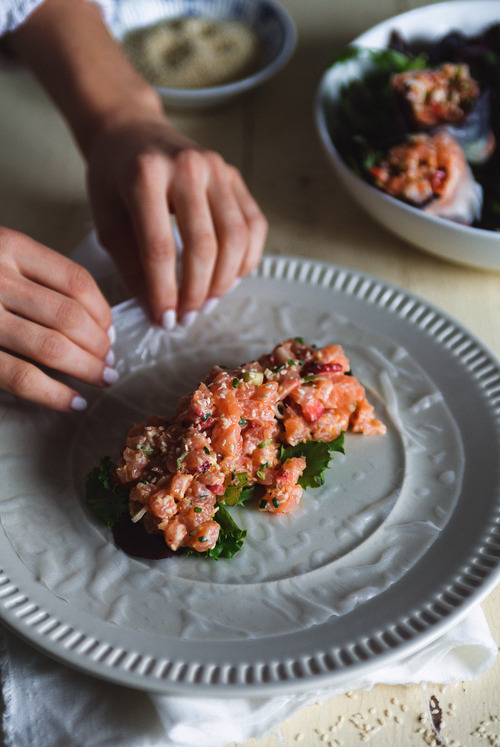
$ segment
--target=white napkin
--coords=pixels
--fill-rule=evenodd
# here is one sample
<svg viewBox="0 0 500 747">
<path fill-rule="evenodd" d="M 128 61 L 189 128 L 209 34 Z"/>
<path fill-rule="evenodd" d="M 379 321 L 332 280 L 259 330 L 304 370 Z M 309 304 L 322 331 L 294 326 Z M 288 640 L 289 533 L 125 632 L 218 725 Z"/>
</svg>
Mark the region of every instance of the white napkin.
<svg viewBox="0 0 500 747">
<path fill-rule="evenodd" d="M 262 698 L 218 699 L 148 694 L 102 681 L 68 668 L 40 653 L 7 631 L 3 631 L 1 658 L 2 683 L 5 708 L 3 726 L 6 747 L 133 747 L 222 747 L 232 742 L 243 743 L 253 737 L 257 739 L 266 735 L 303 707 L 355 689 L 369 689 L 376 684 L 448 683 L 473 680 L 488 670 L 495 662 L 498 650 L 481 607 L 477 605 L 452 629 L 422 651 L 374 672 L 330 689 Z"/>
<path fill-rule="evenodd" d="M 0 668 L 5 708 L 3 722 L 6 747 L 158 747 L 174 746 L 181 747 L 222 747 L 232 742 L 243 743 L 252 738 L 261 738 L 301 708 L 352 690 L 369 689 L 376 684 L 410 684 L 428 682 L 446 684 L 455 681 L 473 680 L 485 672 L 495 663 L 498 651 L 481 608 L 477 605 L 452 629 L 423 650 L 374 672 L 329 689 L 270 697 L 223 699 L 148 694 L 103 681 L 69 668 L 40 653 L 8 631 L 0 631 Z M 113 305 L 126 298 L 126 291 L 108 257 L 98 246 L 92 233 L 76 250 L 74 258 L 89 268 Z"/>
</svg>

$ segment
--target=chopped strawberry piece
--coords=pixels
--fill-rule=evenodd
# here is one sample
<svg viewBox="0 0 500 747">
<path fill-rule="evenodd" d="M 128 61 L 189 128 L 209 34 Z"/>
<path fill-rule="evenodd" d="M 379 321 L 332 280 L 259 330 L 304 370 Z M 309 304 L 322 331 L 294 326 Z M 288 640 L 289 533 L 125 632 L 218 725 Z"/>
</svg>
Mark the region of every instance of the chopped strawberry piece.
<svg viewBox="0 0 500 747">
<path fill-rule="evenodd" d="M 302 413 L 305 419 L 309 422 L 315 422 L 325 411 L 325 407 L 319 400 L 311 399 L 302 403 L 301 402 L 301 407 Z"/>
<path fill-rule="evenodd" d="M 325 363 L 319 363 L 312 361 L 303 366 L 301 373 L 303 377 L 304 376 L 312 374 L 318 374 L 334 372 L 342 372 L 343 368 L 342 364 L 337 362 Z"/>
</svg>

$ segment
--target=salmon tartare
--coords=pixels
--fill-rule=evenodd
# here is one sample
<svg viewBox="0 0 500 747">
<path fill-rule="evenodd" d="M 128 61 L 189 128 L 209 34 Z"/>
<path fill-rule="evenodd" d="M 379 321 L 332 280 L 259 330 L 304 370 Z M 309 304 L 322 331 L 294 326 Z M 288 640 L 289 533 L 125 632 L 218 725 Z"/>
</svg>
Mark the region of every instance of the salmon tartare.
<svg viewBox="0 0 500 747">
<path fill-rule="evenodd" d="M 348 430 L 365 434 L 383 434 L 387 428 L 376 417 L 363 387 L 351 373 L 349 361 L 340 345 L 327 345 L 321 348 L 305 344 L 300 337 L 280 342 L 269 354 L 231 370 L 216 365 L 193 392 L 181 399 L 171 417 L 151 415 L 146 422 L 132 427 L 127 436 L 125 447 L 114 468 L 114 480 L 129 492 L 130 515 L 133 522 L 142 522 L 148 533 L 163 535 L 166 544 L 173 552 L 184 547 L 196 552 L 210 550 L 217 542 L 221 528 L 215 517 L 220 506 L 237 504 L 243 491 L 251 486 L 258 489 L 258 511 L 279 514 L 291 512 L 300 501 L 303 490 L 300 480 L 308 465 L 299 445 L 311 442 L 332 442 Z"/>
</svg>

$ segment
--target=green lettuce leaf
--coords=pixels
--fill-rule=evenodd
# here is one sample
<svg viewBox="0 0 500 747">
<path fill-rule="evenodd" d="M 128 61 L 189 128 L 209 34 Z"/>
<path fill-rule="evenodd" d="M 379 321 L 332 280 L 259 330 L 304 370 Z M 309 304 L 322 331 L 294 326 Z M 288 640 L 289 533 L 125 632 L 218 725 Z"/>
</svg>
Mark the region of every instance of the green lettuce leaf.
<svg viewBox="0 0 500 747">
<path fill-rule="evenodd" d="M 251 485 L 248 485 L 248 472 L 243 472 L 235 475 L 235 479 L 233 480 L 233 484 L 227 486 L 225 493 L 222 497 L 221 502 L 228 506 L 242 505 L 247 501 L 254 497 L 255 490 L 255 486 Z"/>
<path fill-rule="evenodd" d="M 111 476 L 114 464 L 110 456 L 101 458 L 99 465 L 90 472 L 87 477 L 85 489 L 87 505 L 96 518 L 110 529 L 128 510 L 128 492 L 112 482 Z"/>
<path fill-rule="evenodd" d="M 185 554 L 214 559 L 230 559 L 240 550 L 243 545 L 247 532 L 246 530 L 241 530 L 234 521 L 228 511 L 220 504 L 218 504 L 219 508 L 214 517 L 221 527 L 218 539 L 216 544 L 213 548 L 202 553 L 192 550 L 187 550 Z"/>
<path fill-rule="evenodd" d="M 330 442 L 318 441 L 310 441 L 293 446 L 281 448 L 280 459 L 283 463 L 287 458 L 304 456 L 306 460 L 306 467 L 302 475 L 298 480 L 298 484 L 305 489 L 318 487 L 324 484 L 324 473 L 329 466 L 334 452 L 345 453 L 344 448 L 344 434 L 342 433 L 338 438 Z"/>
</svg>

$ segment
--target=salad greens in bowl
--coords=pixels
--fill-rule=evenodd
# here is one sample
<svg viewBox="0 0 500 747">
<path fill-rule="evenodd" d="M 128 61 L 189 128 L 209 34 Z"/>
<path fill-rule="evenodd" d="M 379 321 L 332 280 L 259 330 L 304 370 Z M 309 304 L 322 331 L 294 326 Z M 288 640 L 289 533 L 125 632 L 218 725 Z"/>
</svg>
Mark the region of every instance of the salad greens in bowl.
<svg viewBox="0 0 500 747">
<path fill-rule="evenodd" d="M 356 39 L 338 55 L 321 80 L 316 96 L 315 113 L 319 135 L 329 160 L 344 186 L 365 211 L 389 230 L 417 247 L 451 261 L 491 270 L 500 270 L 500 0 L 460 0 L 423 7 L 385 21 Z"/>
</svg>

